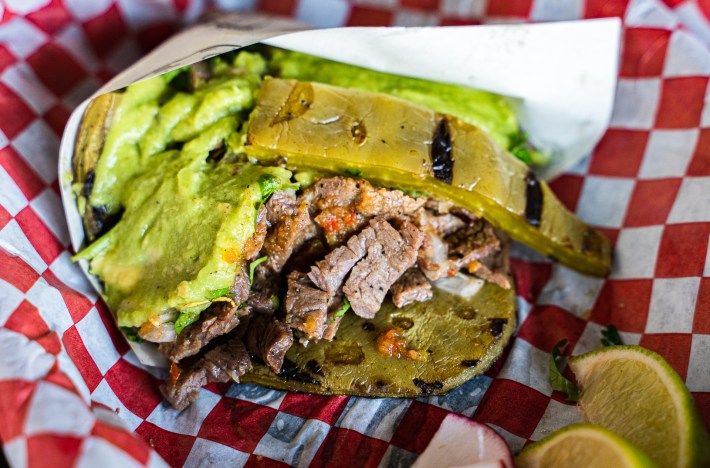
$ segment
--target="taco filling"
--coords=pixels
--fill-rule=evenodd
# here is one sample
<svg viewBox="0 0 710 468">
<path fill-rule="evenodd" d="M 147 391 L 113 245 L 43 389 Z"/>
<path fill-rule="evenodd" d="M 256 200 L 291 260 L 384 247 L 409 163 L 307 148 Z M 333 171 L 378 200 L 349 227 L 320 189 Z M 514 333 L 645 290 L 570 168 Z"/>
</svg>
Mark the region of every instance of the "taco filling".
<svg viewBox="0 0 710 468">
<path fill-rule="evenodd" d="M 309 57 L 261 49 L 259 53 L 244 51 L 131 85 L 126 90 L 101 96 L 87 108 L 76 144 L 74 177 L 78 204 L 83 217 L 88 246 L 74 258 L 90 261 L 90 271 L 103 282 L 103 296 L 126 334 L 156 344 L 172 365 L 161 391 L 174 407 L 186 408 L 208 382 L 247 381 L 282 389 L 331 394 L 410 396 L 442 393 L 485 371 L 502 351 L 515 326 L 515 294 L 508 266 L 509 235 L 584 271 L 603 275 L 609 264 L 608 242 L 567 211 L 529 169 L 469 121 L 483 114 L 508 115 L 502 100 L 482 92 L 381 74 L 379 85 L 367 84 L 370 71 Z M 348 89 L 317 82 L 319 68 L 325 83 L 350 72 L 361 78 Z M 469 115 L 459 102 L 463 93 L 483 104 L 478 115 Z M 506 129 L 496 137 L 511 150 L 517 142 Z M 498 130 L 509 124 L 504 117 L 488 124 Z M 305 64 L 301 70 L 288 60 L 296 57 Z M 276 74 L 310 81 L 264 77 Z M 445 113 L 447 108 L 460 111 L 460 117 Z"/>
</svg>

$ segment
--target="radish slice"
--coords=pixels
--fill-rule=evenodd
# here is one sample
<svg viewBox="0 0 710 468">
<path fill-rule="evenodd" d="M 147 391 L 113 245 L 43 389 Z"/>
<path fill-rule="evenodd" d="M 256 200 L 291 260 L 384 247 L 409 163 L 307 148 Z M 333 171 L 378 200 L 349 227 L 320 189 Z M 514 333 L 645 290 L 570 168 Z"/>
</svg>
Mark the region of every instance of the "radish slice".
<svg viewBox="0 0 710 468">
<path fill-rule="evenodd" d="M 438 430 L 424 451 L 414 463 L 413 468 L 426 468 L 430 467 L 441 468 L 462 468 L 466 467 L 485 468 L 514 468 L 511 451 L 502 437 L 487 425 L 479 423 L 467 418 L 450 413 L 442 422 Z"/>
</svg>

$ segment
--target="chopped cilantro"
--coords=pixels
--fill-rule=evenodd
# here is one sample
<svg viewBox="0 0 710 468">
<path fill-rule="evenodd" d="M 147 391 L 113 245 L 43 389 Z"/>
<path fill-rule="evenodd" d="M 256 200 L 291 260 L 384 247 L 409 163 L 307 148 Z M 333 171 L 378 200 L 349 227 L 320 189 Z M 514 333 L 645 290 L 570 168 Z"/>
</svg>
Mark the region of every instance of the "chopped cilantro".
<svg viewBox="0 0 710 468">
<path fill-rule="evenodd" d="M 389 187 L 393 190 L 397 190 L 402 192 L 405 194 L 410 196 L 414 198 L 418 198 L 423 196 L 425 195 L 421 192 L 413 190 L 405 189 L 398 187 Z"/>
<path fill-rule="evenodd" d="M 268 260 L 268 256 L 264 256 L 264 257 L 259 258 L 250 263 L 249 270 L 249 276 L 250 284 L 253 283 L 253 278 L 256 267 L 260 264 Z"/>
<path fill-rule="evenodd" d="M 177 334 L 180 334 L 184 328 L 193 323 L 199 318 L 201 310 L 197 308 L 184 309 L 186 310 L 181 311 L 177 319 L 174 324 L 174 327 Z"/>
<path fill-rule="evenodd" d="M 528 137 L 526 132 L 520 131 L 510 136 L 509 151 L 515 156 L 522 161 L 527 164 L 531 164 L 533 159 L 528 144 Z"/>
<path fill-rule="evenodd" d="M 550 155 L 537 150 L 529 143 L 527 133 L 522 130 L 514 134 L 510 135 L 508 150 L 514 156 L 528 165 L 541 167 L 550 162 Z"/>
<path fill-rule="evenodd" d="M 262 202 L 266 202 L 266 201 L 279 187 L 279 182 L 277 178 L 269 174 L 265 174 L 260 177 L 259 181 L 259 185 L 261 190 Z"/>
<path fill-rule="evenodd" d="M 348 299 L 344 298 L 343 304 L 341 308 L 333 314 L 331 321 L 335 321 L 336 318 L 344 316 L 346 312 L 350 309 L 351 305 Z"/>
<path fill-rule="evenodd" d="M 565 393 L 568 401 L 577 401 L 579 394 L 579 390 L 575 384 L 562 375 L 559 365 L 563 359 L 561 355 L 560 350 L 566 345 L 567 340 L 563 339 L 554 346 L 551 353 L 550 360 L 549 380 L 553 389 Z"/>
<path fill-rule="evenodd" d="M 268 174 L 263 174 L 259 179 L 259 184 L 261 192 L 262 203 L 265 203 L 272 194 L 278 190 L 286 190 L 290 189 L 297 190 L 299 189 L 299 183 L 293 183 L 281 186 L 279 180 L 272 175 Z"/>
<path fill-rule="evenodd" d="M 601 342 L 603 346 L 623 345 L 622 339 L 615 325 L 610 324 L 607 328 L 601 331 L 602 339 L 601 337 Z"/>
<path fill-rule="evenodd" d="M 362 177 L 362 171 L 358 169 L 345 169 L 345 173 L 352 176 L 357 177 Z"/>
<path fill-rule="evenodd" d="M 528 147 L 522 146 L 518 146 L 511 148 L 510 152 L 517 158 L 526 164 L 530 164 L 533 160 L 532 155 Z"/>
<path fill-rule="evenodd" d="M 229 292 L 229 287 L 226 288 L 216 289 L 208 291 L 208 299 L 215 299 L 223 296 L 227 296 Z"/>
<path fill-rule="evenodd" d="M 143 342 L 143 340 L 137 333 L 137 329 L 134 327 L 120 327 L 120 329 L 129 341 L 139 343 Z"/>
</svg>

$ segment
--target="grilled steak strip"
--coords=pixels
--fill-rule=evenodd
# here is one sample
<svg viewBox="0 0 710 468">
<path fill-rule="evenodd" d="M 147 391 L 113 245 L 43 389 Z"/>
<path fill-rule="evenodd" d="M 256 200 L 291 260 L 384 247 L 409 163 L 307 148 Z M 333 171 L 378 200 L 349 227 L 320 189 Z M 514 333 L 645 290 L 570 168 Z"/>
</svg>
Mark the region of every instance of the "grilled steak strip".
<svg viewBox="0 0 710 468">
<path fill-rule="evenodd" d="M 267 232 L 267 209 L 263 206 L 257 216 L 255 229 L 255 233 L 249 238 L 245 244 L 242 252 L 244 257 L 248 261 L 253 260 L 259 253 L 263 246 Z"/>
<path fill-rule="evenodd" d="M 286 216 L 291 216 L 296 213 L 299 203 L 296 199 L 295 195 L 287 191 L 277 191 L 271 195 L 271 196 L 264 206 L 266 214 L 267 227 L 273 227 L 278 223 Z"/>
<path fill-rule="evenodd" d="M 375 216 L 382 216 L 388 219 L 412 214 L 422 207 L 427 202 L 425 197 L 414 198 L 406 194 L 399 190 L 391 190 L 384 188 L 374 188 L 371 184 L 364 182 L 363 186 L 354 208 L 356 212 L 368 217 Z"/>
<path fill-rule="evenodd" d="M 512 281 L 509 273 L 510 269 L 509 262 L 509 257 L 510 241 L 503 235 L 499 234 L 502 238 L 501 245 L 501 249 L 490 254 L 479 261 L 475 261 L 468 265 L 468 272 L 488 282 L 494 283 L 505 289 L 510 289 L 512 286 Z"/>
<path fill-rule="evenodd" d="M 316 236 L 318 232 L 316 226 L 311 219 L 309 213 L 309 204 L 305 201 L 300 203 L 293 214 L 284 216 L 272 229 L 267 236 L 264 242 L 264 252 L 268 257 L 266 264 L 276 272 L 280 272 L 294 251 L 304 244 L 308 240 Z"/>
<path fill-rule="evenodd" d="M 161 345 L 161 349 L 171 361 L 176 363 L 187 357 L 195 355 L 208 343 L 214 338 L 230 332 L 239 324 L 239 316 L 237 307 L 245 300 L 249 292 L 249 279 L 245 268 L 242 264 L 238 269 L 238 273 L 230 291 L 234 294 L 233 302 L 221 302 L 213 303 L 208 309 L 203 312 L 198 320 L 184 328 L 174 343 Z"/>
<path fill-rule="evenodd" d="M 337 316 L 335 314 L 343 308 L 343 298 L 342 294 L 339 294 L 334 297 L 328 311 L 326 326 L 322 336 L 323 340 L 331 341 L 334 339 L 341 322 L 345 315 L 343 312 Z"/>
<path fill-rule="evenodd" d="M 206 345 L 214 338 L 232 331 L 239 323 L 239 317 L 237 313 L 237 308 L 231 304 L 226 302 L 221 302 L 211 306 L 207 310 L 203 312 L 198 320 L 185 328 L 177 337 L 176 341 L 171 345 L 167 344 L 161 345 L 161 349 L 172 362 L 176 363 L 187 357 L 196 355 Z"/>
<path fill-rule="evenodd" d="M 226 382 L 230 380 L 238 382 L 240 377 L 252 368 L 250 359 L 243 343 L 238 338 L 232 337 L 229 341 L 216 347 L 208 352 L 194 364 L 187 369 L 178 371 L 180 373 L 162 384 L 160 390 L 173 407 L 179 410 L 183 410 L 198 398 L 200 388 L 210 382 Z"/>
<path fill-rule="evenodd" d="M 425 302 L 433 297 L 432 287 L 424 275 L 419 269 L 411 268 L 404 273 L 392 286 L 390 290 L 392 296 L 392 300 L 396 307 L 401 308 L 415 302 Z"/>
<path fill-rule="evenodd" d="M 367 256 L 354 267 L 342 290 L 350 303 L 354 313 L 364 318 L 373 318 L 380 307 L 385 296 L 392 285 L 404 272 L 415 264 L 417 257 L 417 252 L 422 243 L 423 237 L 422 233 L 410 221 L 402 221 L 399 232 L 382 217 L 375 217 L 370 222 L 370 226 L 374 232 L 374 239 L 367 237 L 357 246 L 367 248 Z"/>
<path fill-rule="evenodd" d="M 452 234 L 443 238 L 449 247 L 449 256 L 452 270 L 458 270 L 467 266 L 474 261 L 487 257 L 500 249 L 500 243 L 491 225 L 479 218 L 471 225 L 459 230 Z"/>
<path fill-rule="evenodd" d="M 317 262 L 311 269 L 308 275 L 311 280 L 314 284 L 327 293 L 329 297 L 334 296 L 340 288 L 346 276 L 359 260 L 360 260 L 366 255 L 366 244 L 373 239 L 375 234 L 373 228 L 366 228 L 361 234 L 351 237 L 346 245 L 339 247 L 332 251 L 322 260 Z"/>
<path fill-rule="evenodd" d="M 263 360 L 265 364 L 269 366 L 274 373 L 279 373 L 283 364 L 286 353 L 293 343 L 293 335 L 291 329 L 285 324 L 270 317 L 263 315 L 257 315 L 250 320 L 248 330 L 244 339 L 247 349 L 252 355 L 257 356 Z"/>
<path fill-rule="evenodd" d="M 245 304 L 254 312 L 262 314 L 272 315 L 278 307 L 279 303 L 279 284 L 280 280 L 279 275 L 270 268 L 263 264 L 256 267 L 250 292 Z"/>
<path fill-rule="evenodd" d="M 321 338 L 326 327 L 327 313 L 330 299 L 327 293 L 315 287 L 306 274 L 294 270 L 288 277 L 288 288 L 284 303 L 286 314 L 285 324 L 304 333 L 309 339 L 316 340 Z"/>
<path fill-rule="evenodd" d="M 331 177 L 318 180 L 312 186 L 305 190 L 302 197 L 312 203 L 314 207 L 320 210 L 324 210 L 334 207 L 345 207 L 353 204 L 360 191 L 360 184 L 367 182 L 341 177 Z"/>
</svg>

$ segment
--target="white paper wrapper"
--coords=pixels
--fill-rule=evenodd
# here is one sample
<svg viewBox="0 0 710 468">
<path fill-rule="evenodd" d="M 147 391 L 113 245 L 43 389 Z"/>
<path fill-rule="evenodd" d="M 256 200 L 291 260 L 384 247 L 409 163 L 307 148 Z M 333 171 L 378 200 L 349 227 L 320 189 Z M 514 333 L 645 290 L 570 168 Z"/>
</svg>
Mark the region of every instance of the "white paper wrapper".
<svg viewBox="0 0 710 468">
<path fill-rule="evenodd" d="M 552 163 L 541 172 L 548 179 L 568 168 L 592 150 L 609 124 L 616 86 L 621 27 L 619 18 L 540 24 L 471 26 L 423 28 L 342 28 L 306 31 L 304 26 L 290 20 L 254 15 L 226 15 L 186 30 L 170 39 L 113 79 L 95 93 L 92 98 L 138 81 L 242 47 L 260 42 L 386 72 L 474 87 L 517 98 L 520 121 L 535 146 L 552 155 Z M 63 202 L 73 248 L 78 251 L 84 240 L 83 228 L 72 188 L 71 158 L 81 118 L 88 104 L 88 99 L 75 109 L 66 126 L 60 148 L 59 172 Z M 131 344 L 143 364 L 163 367 L 167 363 L 153 346 Z M 89 274 L 84 261 L 82 267 L 96 289 L 100 291 L 99 283 Z"/>
</svg>

